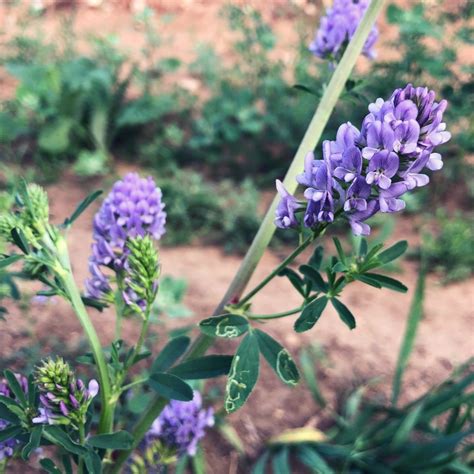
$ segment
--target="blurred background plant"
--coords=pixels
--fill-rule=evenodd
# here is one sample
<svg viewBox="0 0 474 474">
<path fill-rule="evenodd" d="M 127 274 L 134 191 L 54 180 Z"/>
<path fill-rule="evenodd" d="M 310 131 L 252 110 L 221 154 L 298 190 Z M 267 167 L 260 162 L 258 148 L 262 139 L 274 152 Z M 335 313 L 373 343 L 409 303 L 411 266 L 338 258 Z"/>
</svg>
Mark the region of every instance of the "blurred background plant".
<svg viewBox="0 0 474 474">
<path fill-rule="evenodd" d="M 322 429 L 315 427 L 310 420 L 306 426 L 285 431 L 272 437 L 267 444 L 267 448 L 253 465 L 252 474 L 264 474 L 270 465 L 272 473 L 313 472 L 328 474 L 339 472 L 376 473 L 431 472 L 435 473 L 453 472 L 466 473 L 471 472 L 474 465 L 471 440 L 473 435 L 472 424 L 474 405 L 474 360 L 470 360 L 455 369 L 451 375 L 439 385 L 411 401 L 398 399 L 402 391 L 403 377 L 413 350 L 417 333 L 423 317 L 423 308 L 425 271 L 421 269 L 394 372 L 391 398 L 377 391 L 378 380 L 371 380 L 350 390 L 342 390 L 336 403 L 329 403 L 324 397 L 320 389 L 317 372 L 325 360 L 319 349 L 304 348 L 299 355 L 303 376 L 315 403 L 323 414 L 319 418 Z"/>
<path fill-rule="evenodd" d="M 83 38 L 75 31 L 75 14 L 65 15 L 59 37 L 52 40 L 45 35 L 37 15 L 25 15 L 15 37 L 4 37 L 0 62 L 1 80 L 15 85 L 13 96 L 0 100 L 0 152 L 4 161 L 14 166 L 32 164 L 38 179 L 55 179 L 68 168 L 81 177 L 105 174 L 121 161 L 133 162 L 155 170 L 165 194 L 172 231 L 165 237 L 168 244 L 184 244 L 199 238 L 211 243 L 223 244 L 227 251 L 240 251 L 248 244 L 256 228 L 254 217 L 261 197 L 255 189 L 273 185 L 274 178 L 281 177 L 331 74 L 326 63 L 314 57 L 307 49 L 314 26 L 302 8 L 295 6 L 278 14 L 291 14 L 298 38 L 287 58 L 278 53 L 281 42 L 271 23 L 255 8 L 230 4 L 222 8 L 221 15 L 231 33 L 231 54 L 223 54 L 212 44 L 197 44 L 194 58 L 186 61 L 173 56 L 174 36 L 163 32 L 163 26 L 175 21 L 171 15 L 156 15 L 151 8 L 142 9 L 134 16 L 134 26 L 142 40 L 142 47 L 133 54 L 120 44 L 117 36 L 95 36 Z M 474 13 L 471 2 L 452 4 L 436 1 L 432 8 L 419 1 L 405 9 L 391 3 L 386 10 L 387 22 L 394 27 L 393 41 L 385 46 L 396 50 L 362 69 L 351 78 L 322 138 L 333 138 L 341 117 L 358 124 L 365 113 L 364 104 L 408 82 L 422 82 L 434 88 L 449 101 L 446 118 L 454 138 L 444 146 L 445 170 L 436 176 L 434 185 L 415 195 L 407 205 L 414 213 L 423 208 L 458 207 L 458 220 L 473 221 L 467 211 L 474 196 L 472 153 L 472 63 L 461 61 L 466 47 L 473 44 L 471 21 Z M 224 199 L 224 190 L 236 193 Z M 184 184 L 188 193 L 180 192 Z"/>
</svg>

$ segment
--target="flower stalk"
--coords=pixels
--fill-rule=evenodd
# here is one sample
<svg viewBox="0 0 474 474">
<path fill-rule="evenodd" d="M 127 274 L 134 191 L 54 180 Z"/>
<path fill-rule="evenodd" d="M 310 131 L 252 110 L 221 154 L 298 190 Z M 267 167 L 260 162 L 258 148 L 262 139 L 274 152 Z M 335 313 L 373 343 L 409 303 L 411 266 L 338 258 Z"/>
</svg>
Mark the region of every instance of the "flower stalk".
<svg viewBox="0 0 474 474">
<path fill-rule="evenodd" d="M 102 410 L 98 429 L 99 433 L 106 433 L 111 431 L 113 424 L 113 411 L 110 404 L 111 394 L 111 387 L 109 375 L 105 358 L 100 341 L 83 302 L 73 276 L 66 244 L 64 239 L 60 238 L 57 244 L 58 250 L 58 256 L 64 271 L 62 277 L 62 281 L 73 308 L 81 324 L 88 339 L 97 367 L 99 381 Z"/>
</svg>

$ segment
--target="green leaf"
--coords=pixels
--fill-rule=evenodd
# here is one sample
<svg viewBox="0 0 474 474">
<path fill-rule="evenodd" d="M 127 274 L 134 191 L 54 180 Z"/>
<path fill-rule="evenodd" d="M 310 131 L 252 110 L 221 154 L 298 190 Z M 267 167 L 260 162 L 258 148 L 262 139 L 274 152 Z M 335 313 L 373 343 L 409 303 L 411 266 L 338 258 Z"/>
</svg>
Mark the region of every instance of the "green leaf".
<svg viewBox="0 0 474 474">
<path fill-rule="evenodd" d="M 61 460 L 66 474 L 73 474 L 73 471 L 71 459 L 70 455 L 66 454 L 65 454 L 61 456 Z"/>
<path fill-rule="evenodd" d="M 55 464 L 51 459 L 48 458 L 44 458 L 40 460 L 40 464 L 42 468 L 46 470 L 49 474 L 62 474 L 62 472 Z"/>
<path fill-rule="evenodd" d="M 320 97 L 321 95 L 319 92 L 313 89 L 302 84 L 296 84 L 292 86 L 294 89 L 303 91 L 316 97 Z"/>
<path fill-rule="evenodd" d="M 90 448 L 84 458 L 85 463 L 87 468 L 88 474 L 103 474 L 102 465 L 102 461 L 99 455 L 91 448 Z"/>
<path fill-rule="evenodd" d="M 393 436 L 391 443 L 390 443 L 393 448 L 398 448 L 404 443 L 409 440 L 412 431 L 415 427 L 422 413 L 424 408 L 424 404 L 420 402 L 413 410 L 409 411 L 401 423 L 399 427 Z"/>
<path fill-rule="evenodd" d="M 34 375 L 30 374 L 27 379 L 28 393 L 28 403 L 30 406 L 34 406 L 35 404 L 38 393 L 37 392 L 37 387 L 34 379 Z"/>
<path fill-rule="evenodd" d="M 202 320 L 199 324 L 200 331 L 205 334 L 213 337 L 232 338 L 239 337 L 247 331 L 249 327 L 248 321 L 244 316 L 229 314 L 217 316 Z"/>
<path fill-rule="evenodd" d="M 107 304 L 89 297 L 81 296 L 82 301 L 85 305 L 93 308 L 96 309 L 101 312 L 108 306 Z"/>
<path fill-rule="evenodd" d="M 321 296 L 312 302 L 304 308 L 299 318 L 295 321 L 294 328 L 296 332 L 303 332 L 308 330 L 312 328 L 321 316 L 327 304 L 328 298 L 325 296 Z"/>
<path fill-rule="evenodd" d="M 11 230 L 11 236 L 15 244 L 22 250 L 24 254 L 29 254 L 30 250 L 28 242 L 23 232 L 20 228 L 15 228 Z"/>
<path fill-rule="evenodd" d="M 391 247 L 380 253 L 377 257 L 378 261 L 382 264 L 386 264 L 394 260 L 402 255 L 406 251 L 408 247 L 408 243 L 404 240 L 405 241 L 400 241 L 395 244 Z"/>
<path fill-rule="evenodd" d="M 355 319 L 353 315 L 347 307 L 339 300 L 333 297 L 331 300 L 333 306 L 337 311 L 340 318 L 351 330 L 356 327 L 356 323 Z"/>
<path fill-rule="evenodd" d="M 407 293 L 408 289 L 405 285 L 397 280 L 387 276 L 373 273 L 368 273 L 364 275 L 369 278 L 373 281 L 377 282 L 380 286 L 396 291 L 403 293 Z"/>
<path fill-rule="evenodd" d="M 141 361 L 146 359 L 152 355 L 152 353 L 151 351 L 147 349 L 143 349 L 141 352 L 134 357 L 132 363 L 133 365 L 136 364 Z"/>
<path fill-rule="evenodd" d="M 367 253 L 368 249 L 368 246 L 367 239 L 366 239 L 362 237 L 360 241 L 359 250 L 359 256 L 361 257 L 365 257 Z"/>
<path fill-rule="evenodd" d="M 316 361 L 312 359 L 308 351 L 305 347 L 300 353 L 300 363 L 303 376 L 306 383 L 315 402 L 321 406 L 321 409 L 325 407 L 327 403 L 322 394 L 320 390 L 318 381 L 317 376 Z"/>
<path fill-rule="evenodd" d="M 25 394 L 23 390 L 14 373 L 8 369 L 4 371 L 4 375 L 8 382 L 8 386 L 15 396 L 18 401 L 23 407 L 27 407 L 27 399 Z"/>
<path fill-rule="evenodd" d="M 69 226 L 86 210 L 88 206 L 98 198 L 103 192 L 102 190 L 96 190 L 96 191 L 88 195 L 77 207 L 71 216 L 66 219 L 63 224 L 65 227 Z"/>
<path fill-rule="evenodd" d="M 3 404 L 1 400 L 0 401 L 0 419 L 3 420 L 7 421 L 14 424 L 18 424 L 19 422 L 19 417 L 11 411 L 8 407 Z"/>
<path fill-rule="evenodd" d="M 186 336 L 180 336 L 171 339 L 165 346 L 157 357 L 153 363 L 151 368 L 151 372 L 162 372 L 168 370 L 186 351 L 189 346 L 190 342 L 190 338 Z"/>
<path fill-rule="evenodd" d="M 75 454 L 79 456 L 83 456 L 87 453 L 87 449 L 73 441 L 65 431 L 58 426 L 48 425 L 43 428 L 44 436 L 50 441 L 60 446 L 69 452 Z"/>
<path fill-rule="evenodd" d="M 342 248 L 342 246 L 338 238 L 337 237 L 333 237 L 333 241 L 335 245 L 340 261 L 345 265 L 346 265 L 346 256 Z"/>
<path fill-rule="evenodd" d="M 257 339 L 254 333 L 248 333 L 240 344 L 233 359 L 226 385 L 226 392 L 224 405 L 227 412 L 232 413 L 242 407 L 252 391 L 257 381 L 259 373 L 259 348 Z"/>
<path fill-rule="evenodd" d="M 287 385 L 294 386 L 298 383 L 300 377 L 297 367 L 288 351 L 279 343 L 266 333 L 258 329 L 255 329 L 255 334 L 257 338 L 260 351 L 269 364 L 281 380 Z"/>
<path fill-rule="evenodd" d="M 266 466 L 270 455 L 269 451 L 265 451 L 262 456 L 258 459 L 256 463 L 253 467 L 252 470 L 252 474 L 265 474 L 266 472 Z"/>
<path fill-rule="evenodd" d="M 312 283 L 313 289 L 314 289 L 320 292 L 326 293 L 328 290 L 328 285 L 323 279 L 318 271 L 314 268 L 306 264 L 299 267 L 300 272 L 306 276 Z"/>
<path fill-rule="evenodd" d="M 21 454 L 22 460 L 28 460 L 31 453 L 35 450 L 40 446 L 41 438 L 43 430 L 43 426 L 39 425 L 33 428 L 31 432 L 29 440 L 22 450 Z"/>
<path fill-rule="evenodd" d="M 273 474 L 291 474 L 291 468 L 289 462 L 289 451 L 288 447 L 284 446 L 276 452 L 272 460 L 272 466 Z"/>
<path fill-rule="evenodd" d="M 113 433 L 107 434 L 103 434 L 92 436 L 87 440 L 87 444 L 91 446 L 96 448 L 105 449 L 124 450 L 132 448 L 134 439 L 132 435 L 126 431 L 118 431 Z"/>
<path fill-rule="evenodd" d="M 297 448 L 297 455 L 300 461 L 304 464 L 314 472 L 320 474 L 333 474 L 334 472 L 312 446 L 308 445 L 302 445 Z"/>
<path fill-rule="evenodd" d="M 279 276 L 286 276 L 295 289 L 304 297 L 305 295 L 304 288 L 304 283 L 300 276 L 293 270 L 289 268 L 285 268 L 278 273 Z"/>
<path fill-rule="evenodd" d="M 5 258 L 0 259 L 0 270 L 7 267 L 12 264 L 18 261 L 23 258 L 23 256 L 14 254 Z"/>
<path fill-rule="evenodd" d="M 21 433 L 22 429 L 20 426 L 10 426 L 0 431 L 0 442 L 14 438 L 19 434 Z"/>
<path fill-rule="evenodd" d="M 407 325 L 400 349 L 399 353 L 393 382 L 392 393 L 392 403 L 396 406 L 401 388 L 403 374 L 405 370 L 411 353 L 413 349 L 419 324 L 421 320 L 423 312 L 423 306 L 425 282 L 425 271 L 423 266 L 419 273 L 414 296 L 411 305 L 407 320 Z"/>
<path fill-rule="evenodd" d="M 59 154 L 67 151 L 70 145 L 70 141 L 69 136 L 73 125 L 73 121 L 74 120 L 62 117 L 42 128 L 38 137 L 38 145 L 45 152 L 53 154 Z"/>
<path fill-rule="evenodd" d="M 0 404 L 4 405 L 9 411 L 18 417 L 22 417 L 24 413 L 24 409 L 15 401 L 12 398 L 1 395 L 0 396 Z"/>
<path fill-rule="evenodd" d="M 193 399 L 193 390 L 189 385 L 180 378 L 175 375 L 166 373 L 155 373 L 150 376 L 149 383 L 150 387 L 158 393 L 162 397 L 173 400 L 190 401 Z"/>
<path fill-rule="evenodd" d="M 317 246 L 314 251 L 308 263 L 308 265 L 317 270 L 319 270 L 321 266 L 323 258 L 324 248 L 321 246 Z"/>
<path fill-rule="evenodd" d="M 204 453 L 201 447 L 199 446 L 197 451 L 195 455 L 191 457 L 191 461 L 193 469 L 193 474 L 206 474 L 206 471 Z"/>
<path fill-rule="evenodd" d="M 354 279 L 355 279 L 378 289 L 381 289 L 382 287 L 378 281 L 364 274 L 359 274 L 361 275 L 354 274 Z"/>
<path fill-rule="evenodd" d="M 196 380 L 212 378 L 228 374 L 231 367 L 233 356 L 227 355 L 209 355 L 188 360 L 171 369 L 171 373 L 187 380 Z"/>
</svg>

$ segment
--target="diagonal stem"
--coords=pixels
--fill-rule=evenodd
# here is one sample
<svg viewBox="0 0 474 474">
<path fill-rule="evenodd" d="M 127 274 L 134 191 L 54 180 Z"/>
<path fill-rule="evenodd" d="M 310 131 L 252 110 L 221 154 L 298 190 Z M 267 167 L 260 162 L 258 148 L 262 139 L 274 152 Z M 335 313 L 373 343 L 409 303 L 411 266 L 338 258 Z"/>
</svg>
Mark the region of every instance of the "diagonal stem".
<svg viewBox="0 0 474 474">
<path fill-rule="evenodd" d="M 375 21 L 384 4 L 384 0 L 372 0 L 364 16 L 331 78 L 285 177 L 283 183 L 290 193 L 294 193 L 297 187 L 296 176 L 303 168 L 305 155 L 314 149 L 319 141 L 326 125 L 359 56 Z M 239 269 L 224 296 L 214 312 L 214 315 L 221 314 L 225 306 L 231 301 L 238 300 L 245 289 L 258 263 L 262 257 L 275 231 L 274 220 L 275 211 L 280 198 L 276 195 Z M 136 445 L 140 441 L 155 419 L 161 412 L 168 401 L 158 395 L 152 402 L 135 426 L 133 433 Z M 202 355 L 212 344 L 213 338 L 202 334 L 196 338 L 187 355 L 187 360 Z M 112 469 L 111 473 L 119 473 L 123 464 L 131 453 L 132 449 L 120 453 Z"/>
</svg>

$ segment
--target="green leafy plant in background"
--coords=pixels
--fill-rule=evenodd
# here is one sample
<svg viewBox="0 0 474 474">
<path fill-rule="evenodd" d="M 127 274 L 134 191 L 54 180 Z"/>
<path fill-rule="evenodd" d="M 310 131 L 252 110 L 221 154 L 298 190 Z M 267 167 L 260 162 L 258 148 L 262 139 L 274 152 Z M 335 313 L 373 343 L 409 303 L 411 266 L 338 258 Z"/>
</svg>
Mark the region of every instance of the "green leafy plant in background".
<svg viewBox="0 0 474 474">
<path fill-rule="evenodd" d="M 44 171 L 51 167 L 51 162 L 61 165 L 74 160 L 74 171 L 80 175 L 91 175 L 104 174 L 111 163 L 111 154 L 123 149 L 132 154 L 154 140 L 155 152 L 148 150 L 148 156 L 156 163 L 170 158 L 164 152 L 164 158 L 155 150 L 166 145 L 179 146 L 181 138 L 179 128 L 169 126 L 163 122 L 167 116 L 182 108 L 182 102 L 176 88 L 169 90 L 160 89 L 160 94 L 151 94 L 149 84 L 158 82 L 161 78 L 156 71 L 138 67 L 130 57 L 118 49 L 115 38 L 90 38 L 90 52 L 86 55 L 78 53 L 74 39 L 68 49 L 62 50 L 40 38 L 37 44 L 26 34 L 5 45 L 8 53 L 1 59 L 7 73 L 19 82 L 14 98 L 2 103 L 0 109 L 0 139 L 6 154 L 14 159 L 19 156 L 33 157 Z M 133 84 L 140 81 L 144 84 L 141 93 L 131 98 L 129 92 Z M 172 68 L 171 59 L 161 66 L 163 71 Z M 72 31 L 72 24 L 67 31 Z"/>
<path fill-rule="evenodd" d="M 226 66 L 226 58 L 221 58 L 211 46 L 200 45 L 196 61 L 190 67 L 190 72 L 200 79 L 212 95 L 198 108 L 192 127 L 192 137 L 185 148 L 187 161 L 198 159 L 209 166 L 212 173 L 220 175 L 232 174 L 238 178 L 251 176 L 267 183 L 283 173 L 287 165 L 286 159 L 298 148 L 298 139 L 303 133 L 330 74 L 325 64 L 321 64 L 319 69 L 314 66 L 314 59 L 307 50 L 307 39 L 301 33 L 294 63 L 287 65 L 274 57 L 277 39 L 271 27 L 256 9 L 248 7 L 227 6 L 222 11 L 222 15 L 237 36 L 233 46 L 236 58 L 233 64 Z M 337 108 L 339 114 L 346 112 L 347 99 L 358 100 L 352 92 L 353 86 L 350 80 Z M 311 89 L 311 94 L 293 88 L 294 84 L 303 82 Z M 338 124 L 330 120 L 326 132 L 330 135 Z"/>
<path fill-rule="evenodd" d="M 392 403 L 382 403 L 373 395 L 367 395 L 369 384 L 361 386 L 343 398 L 339 405 L 332 409 L 321 393 L 314 367 L 320 357 L 305 349 L 301 353 L 303 375 L 315 401 L 330 421 L 331 426 L 323 432 L 311 426 L 284 431 L 269 440 L 268 447 L 257 460 L 252 469 L 251 474 L 303 472 L 314 472 L 326 474 L 343 472 L 378 473 L 430 472 L 435 473 L 455 472 L 466 473 L 471 472 L 474 465 L 469 439 L 474 433 L 472 426 L 474 411 L 474 371 L 472 359 L 460 366 L 444 381 L 413 401 L 398 403 L 404 373 L 413 348 L 423 309 L 425 272 L 421 270 L 408 318 L 406 331 L 401 346 L 393 383 Z M 372 385 L 370 392 L 375 392 Z"/>
<path fill-rule="evenodd" d="M 442 209 L 436 212 L 435 218 L 426 227 L 431 227 L 432 231 L 422 230 L 422 242 L 419 250 L 413 253 L 413 256 L 417 256 L 425 259 L 429 270 L 438 272 L 442 275 L 442 279 L 445 283 L 468 278 L 474 273 L 474 254 L 473 250 L 474 234 L 472 215 L 468 212 L 463 214 L 456 212 L 454 215 L 450 216 Z"/>
<path fill-rule="evenodd" d="M 186 170 L 177 170 L 168 176 L 157 176 L 157 182 L 161 188 L 166 202 L 167 220 L 169 224 L 169 231 L 165 237 L 164 242 L 170 244 L 185 244 L 194 242 L 198 239 L 205 243 L 222 243 L 226 252 L 241 252 L 245 250 L 258 228 L 259 222 L 258 210 L 259 194 L 253 184 L 249 180 L 237 185 L 227 180 L 217 183 L 208 182 L 198 173 Z"/>
</svg>

